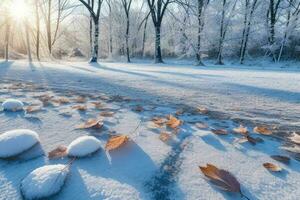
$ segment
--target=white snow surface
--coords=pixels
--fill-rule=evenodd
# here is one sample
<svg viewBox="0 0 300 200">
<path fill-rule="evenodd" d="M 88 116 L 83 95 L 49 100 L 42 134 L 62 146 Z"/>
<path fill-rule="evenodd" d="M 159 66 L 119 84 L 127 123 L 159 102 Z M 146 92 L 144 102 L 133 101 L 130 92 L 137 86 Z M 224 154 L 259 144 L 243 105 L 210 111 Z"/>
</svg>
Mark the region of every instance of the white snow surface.
<svg viewBox="0 0 300 200">
<path fill-rule="evenodd" d="M 91 154 L 95 152 L 101 148 L 101 144 L 99 140 L 96 138 L 92 136 L 82 136 L 78 138 L 71 142 L 67 149 L 68 156 L 79 157 L 83 157 Z"/>
<path fill-rule="evenodd" d="M 15 156 L 29 149 L 39 142 L 39 137 L 37 133 L 31 130 L 25 129 L 14 129 L 16 130 L 11 130 L 0 134 L 0 158 L 6 158 L 10 157 Z"/>
<path fill-rule="evenodd" d="M 70 168 L 70 175 L 63 189 L 52 198 L 56 200 L 75 199 L 81 200 L 92 199 L 141 199 L 145 200 L 160 199 L 198 199 L 202 200 L 211 199 L 242 200 L 241 196 L 222 191 L 208 182 L 197 167 L 210 163 L 231 172 L 241 184 L 243 193 L 252 200 L 298 200 L 300 195 L 300 163 L 293 158 L 288 166 L 269 158 L 273 155 L 281 155 L 292 156 L 282 149 L 281 143 L 271 137 L 255 135 L 252 131 L 253 126 L 248 128 L 252 137 L 260 137 L 265 141 L 254 146 L 248 143 L 238 144 L 234 142 L 239 135 L 231 134 L 231 130 L 239 125 L 230 119 L 218 120 L 199 114 L 185 114 L 178 116 L 184 122 L 179 133 L 166 143 L 158 139 L 161 130 L 148 125 L 154 116 L 164 116 L 175 113 L 180 106 L 175 104 L 201 105 L 226 112 L 232 117 L 239 116 L 254 120 L 258 119 L 268 122 L 278 121 L 288 126 L 299 125 L 299 110 L 300 78 L 297 69 L 283 72 L 280 68 L 264 69 L 256 66 L 240 69 L 229 66 L 220 67 L 210 66 L 200 68 L 183 64 L 175 64 L 155 65 L 147 63 L 132 64 L 116 63 L 104 63 L 100 65 L 90 65 L 83 63 L 53 64 L 45 63 L 33 63 L 29 65 L 25 62 L 18 61 L 0 65 L 0 80 L 6 80 L 6 83 L 0 82 L 0 99 L 15 98 L 25 102 L 33 102 L 37 100 L 36 96 L 61 91 L 55 96 L 66 96 L 70 99 L 78 97 L 70 91 L 83 92 L 87 94 L 100 95 L 104 93 L 111 95 L 126 95 L 138 101 L 112 101 L 108 98 L 89 99 L 85 104 L 89 107 L 85 113 L 70 108 L 79 103 L 45 107 L 45 111 L 31 114 L 0 112 L 0 133 L 16 128 L 27 128 L 38 132 L 43 149 L 48 152 L 60 145 L 67 145 L 81 136 L 92 135 L 98 139 L 103 149 L 110 133 L 127 134 L 131 138 L 130 142 L 108 156 L 100 151 L 91 156 L 75 160 Z M 0 199 L 22 200 L 19 188 L 21 182 L 31 171 L 49 164 L 65 164 L 69 162 L 69 158 L 50 160 L 44 157 L 22 161 L 14 161 L 0 160 Z M 113 116 L 104 119 L 104 128 L 100 130 L 78 130 L 74 127 L 90 118 L 96 118 L 101 110 L 94 109 L 89 103 L 95 101 L 102 101 L 103 109 L 115 112 Z M 43 87 L 43 90 L 10 90 L 7 84 L 19 81 L 24 82 L 29 81 Z M 261 165 L 265 162 L 271 162 L 280 166 L 285 170 L 280 173 L 270 173 Z M 230 134 L 223 136 L 213 135 L 211 128 L 225 128 Z M 192 122 L 206 122 L 210 127 L 204 131 L 196 128 Z M 146 110 L 142 112 L 134 112 L 135 105 L 142 105 Z M 67 116 L 60 114 L 67 111 Z M 133 132 L 139 126 L 138 130 Z"/>
<path fill-rule="evenodd" d="M 23 179 L 21 183 L 21 191 L 25 199 L 35 199 L 46 198 L 51 196 L 59 192 L 62 188 L 65 182 L 67 176 L 69 172 L 68 166 L 60 164 L 56 164 L 58 165 L 47 165 L 36 169 Z"/>
<path fill-rule="evenodd" d="M 18 111 L 23 110 L 23 106 L 24 106 L 23 102 L 19 101 L 21 100 L 13 99 L 9 99 L 5 100 L 2 104 L 2 108 L 7 111 Z"/>
</svg>

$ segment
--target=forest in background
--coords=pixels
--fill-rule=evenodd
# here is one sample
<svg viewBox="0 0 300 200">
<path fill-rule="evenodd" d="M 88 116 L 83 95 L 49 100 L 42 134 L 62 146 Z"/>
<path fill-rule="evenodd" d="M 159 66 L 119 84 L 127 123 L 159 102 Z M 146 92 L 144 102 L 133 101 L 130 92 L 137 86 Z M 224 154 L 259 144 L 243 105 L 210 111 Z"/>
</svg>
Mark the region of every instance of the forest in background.
<svg viewBox="0 0 300 200">
<path fill-rule="evenodd" d="M 164 57 L 196 59 L 196 65 L 203 65 L 202 59 L 214 59 L 217 64 L 223 64 L 224 58 L 238 60 L 242 65 L 246 60 L 250 61 L 259 58 L 271 60 L 276 62 L 299 59 L 300 49 L 299 24 L 300 0 L 2 0 L 0 4 L 0 56 L 7 60 L 26 58 L 30 60 L 67 59 L 74 57 L 90 58 L 90 62 L 97 62 L 97 58 L 112 60 L 123 58 L 130 62 L 132 58 L 154 58 L 156 63 L 163 62 Z"/>
</svg>

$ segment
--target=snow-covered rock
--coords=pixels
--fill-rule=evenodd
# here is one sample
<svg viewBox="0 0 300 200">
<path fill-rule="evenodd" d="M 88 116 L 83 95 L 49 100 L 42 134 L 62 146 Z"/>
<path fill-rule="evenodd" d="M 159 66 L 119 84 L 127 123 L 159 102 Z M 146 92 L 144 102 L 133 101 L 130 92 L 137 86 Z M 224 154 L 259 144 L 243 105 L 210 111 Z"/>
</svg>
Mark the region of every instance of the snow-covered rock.
<svg viewBox="0 0 300 200">
<path fill-rule="evenodd" d="M 4 133 L 0 134 L 0 158 L 6 158 L 10 157 L 15 156 L 29 149 L 39 142 L 39 137 L 37 133 L 33 131 L 26 129 L 17 129 L 9 131 L 8 131 Z"/>
<path fill-rule="evenodd" d="M 8 99 L 6 100 L 2 103 L 2 105 L 3 109 L 7 111 L 18 111 L 23 110 L 23 108 L 24 104 L 20 101 L 16 99 Z"/>
<path fill-rule="evenodd" d="M 59 165 L 48 165 L 38 168 L 33 171 L 26 177 L 22 180 L 21 185 L 21 190 L 22 194 L 25 199 L 36 199 L 45 198 L 53 195 L 58 193 L 61 189 L 65 182 L 69 169 L 67 165 L 57 164 Z"/>
<path fill-rule="evenodd" d="M 94 137 L 92 136 L 83 136 L 76 139 L 70 143 L 67 149 L 68 156 L 79 157 L 83 157 L 91 154 L 95 152 L 100 149 L 101 145 L 100 141 Z"/>
</svg>

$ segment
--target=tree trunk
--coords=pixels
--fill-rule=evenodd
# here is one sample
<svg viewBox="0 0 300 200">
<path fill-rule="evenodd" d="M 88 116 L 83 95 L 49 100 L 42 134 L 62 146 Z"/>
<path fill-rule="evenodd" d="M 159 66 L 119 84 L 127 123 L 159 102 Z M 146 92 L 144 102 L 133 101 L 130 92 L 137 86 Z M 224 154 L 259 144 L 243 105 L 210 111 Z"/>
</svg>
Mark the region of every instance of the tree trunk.
<svg viewBox="0 0 300 200">
<path fill-rule="evenodd" d="M 224 24 L 225 12 L 225 8 L 226 0 L 223 0 L 222 15 L 221 20 L 220 33 L 219 44 L 218 51 L 218 55 L 216 64 L 218 65 L 222 65 L 224 64 L 223 61 L 222 52 L 223 54 L 223 46 L 225 35 Z"/>
<path fill-rule="evenodd" d="M 40 26 L 39 11 L 38 0 L 36 0 L 35 4 L 36 3 L 35 7 L 36 5 L 36 29 L 37 27 L 36 32 L 36 52 L 37 60 L 40 61 Z"/>
<path fill-rule="evenodd" d="M 94 38 L 93 51 L 92 56 L 90 60 L 90 63 L 96 63 L 98 59 L 98 55 L 99 43 L 98 45 L 99 41 L 99 21 L 95 21 L 94 19 L 94 24 L 95 28 L 94 33 Z"/>
<path fill-rule="evenodd" d="M 129 13 L 127 13 L 126 16 L 127 20 L 126 18 L 126 50 L 127 58 L 127 62 L 131 62 L 130 58 L 129 45 L 129 30 L 130 26 L 129 28 L 130 24 L 129 17 Z"/>
<path fill-rule="evenodd" d="M 10 21 L 7 16 L 6 20 L 6 24 L 5 37 L 5 61 L 7 62 L 9 58 L 9 40 L 10 36 L 9 38 L 10 34 Z"/>
<path fill-rule="evenodd" d="M 111 3 L 109 0 L 109 57 L 112 57 L 113 55 L 113 39 L 112 34 L 113 36 L 112 29 L 112 14 Z"/>
<path fill-rule="evenodd" d="M 156 24 L 155 27 L 155 63 L 163 63 L 161 49 L 161 26 L 160 24 Z"/>
<path fill-rule="evenodd" d="M 29 27 L 27 19 L 26 19 L 25 23 L 25 27 L 26 41 L 27 51 L 28 57 L 28 61 L 31 62 L 32 62 L 31 50 L 30 46 L 29 31 Z"/>
<path fill-rule="evenodd" d="M 198 29 L 197 40 L 197 44 L 196 61 L 196 65 L 199 66 L 204 66 L 203 61 L 202 63 L 201 52 L 201 34 L 203 26 L 202 17 L 203 1 L 204 0 L 198 0 Z"/>
<path fill-rule="evenodd" d="M 146 36 L 146 32 L 147 28 L 148 16 L 145 21 L 143 33 L 142 46 L 142 51 L 141 49 L 142 52 L 141 53 L 143 59 L 145 56 L 145 48 Z"/>
<path fill-rule="evenodd" d="M 47 31 L 47 42 L 48 48 L 50 55 L 52 52 L 52 45 L 51 30 L 51 8 L 52 0 L 48 0 L 48 8 L 47 23 L 46 27 Z"/>
</svg>

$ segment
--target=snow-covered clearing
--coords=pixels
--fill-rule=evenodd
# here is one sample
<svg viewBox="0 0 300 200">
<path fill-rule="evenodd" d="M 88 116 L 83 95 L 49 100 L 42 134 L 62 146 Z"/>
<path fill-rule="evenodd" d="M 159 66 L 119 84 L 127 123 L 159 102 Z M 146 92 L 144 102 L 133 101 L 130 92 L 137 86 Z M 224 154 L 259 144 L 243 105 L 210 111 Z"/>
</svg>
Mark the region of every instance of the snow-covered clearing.
<svg viewBox="0 0 300 200">
<path fill-rule="evenodd" d="M 242 136 L 235 134 L 217 136 L 211 132 L 210 128 L 231 130 L 240 125 L 230 118 L 237 118 L 263 122 L 274 125 L 278 123 L 291 131 L 298 131 L 299 124 L 300 74 L 297 70 L 282 72 L 278 69 L 269 70 L 263 69 L 247 69 L 208 67 L 197 67 L 181 65 L 166 65 L 106 63 L 100 66 L 90 66 L 84 63 L 66 64 L 33 63 L 29 65 L 25 62 L 18 61 L 0 65 L 0 101 L 13 97 L 23 102 L 25 106 L 39 102 L 39 96 L 48 94 L 69 99 L 70 103 L 55 104 L 45 107 L 40 111 L 32 113 L 18 112 L 0 112 L 0 133 L 14 129 L 31 129 L 39 134 L 41 144 L 12 160 L 0 160 L 0 199 L 21 199 L 20 182 L 32 171 L 47 164 L 67 164 L 71 158 L 50 160 L 41 154 L 50 151 L 60 145 L 67 146 L 79 136 L 92 135 L 101 141 L 101 149 L 105 149 L 105 144 L 111 134 L 127 134 L 132 140 L 119 149 L 108 153 L 101 150 L 88 157 L 76 159 L 70 167 L 70 172 L 60 193 L 51 198 L 56 199 L 225 199 L 241 199 L 240 195 L 223 192 L 208 182 L 197 167 L 210 163 L 231 172 L 241 184 L 243 193 L 251 199 L 287 199 L 296 200 L 300 195 L 300 163 L 292 158 L 290 165 L 285 165 L 272 159 L 269 155 L 290 155 L 281 149 L 281 142 L 269 136 L 260 136 L 265 141 L 254 146 L 249 143 L 239 144 L 233 141 Z M 150 121 L 153 117 L 175 114 L 178 109 L 199 105 L 204 106 L 219 113 L 225 113 L 228 118 L 217 119 L 219 115 L 205 115 L 187 111 L 177 116 L 184 121 L 179 133 L 166 143 L 159 139 L 160 128 L 155 127 Z M 99 130 L 81 130 L 74 128 L 90 118 L 95 118 L 103 111 L 115 112 L 112 116 L 104 116 L 104 126 Z M 272 162 L 285 169 L 281 172 L 272 174 L 261 165 L 266 162 Z M 209 125 L 209 129 L 200 129 L 195 126 L 194 122 L 202 122 Z M 86 111 L 79 111 L 71 107 L 79 104 L 88 106 Z M 86 95 L 86 100 L 81 103 L 75 101 L 82 95 Z M 93 105 L 94 101 L 101 102 L 102 106 L 96 109 Z M 34 83 L 22 85 L 16 83 L 20 81 Z M 257 137 L 252 132 L 251 124 L 247 124 L 252 136 Z M 143 110 L 137 108 L 142 105 Z"/>
</svg>

